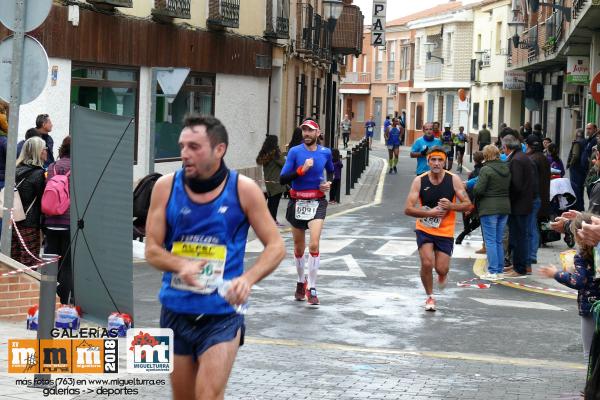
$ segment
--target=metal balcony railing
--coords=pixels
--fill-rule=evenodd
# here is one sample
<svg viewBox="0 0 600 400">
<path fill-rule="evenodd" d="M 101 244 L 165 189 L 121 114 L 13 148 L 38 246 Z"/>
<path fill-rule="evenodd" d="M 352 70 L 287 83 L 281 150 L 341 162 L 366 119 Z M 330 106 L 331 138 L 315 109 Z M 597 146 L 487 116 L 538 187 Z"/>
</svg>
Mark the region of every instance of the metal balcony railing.
<svg viewBox="0 0 600 400">
<path fill-rule="evenodd" d="M 358 55 L 362 53 L 363 33 L 363 22 L 364 18 L 360 8 L 354 5 L 344 5 L 344 7 L 341 15 L 337 22 L 332 39 L 332 46 L 335 50 L 337 54 L 342 54 L 346 55 L 353 54 Z"/>
<path fill-rule="evenodd" d="M 320 57 L 323 62 L 330 63 L 332 60 L 332 52 L 331 48 L 332 36 L 332 32 L 328 28 L 327 23 L 323 23 L 321 27 Z"/>
<path fill-rule="evenodd" d="M 207 24 L 209 27 L 222 28 L 239 28 L 239 22 L 240 0 L 209 0 L 209 15 L 207 20 Z"/>
<path fill-rule="evenodd" d="M 283 39 L 289 39 L 289 22 L 290 0 L 267 0 L 266 5 L 267 11 L 267 15 L 265 36 L 272 38 Z"/>
<path fill-rule="evenodd" d="M 490 67 L 491 63 L 491 50 L 487 49 L 485 50 L 483 50 L 482 59 L 482 67 Z"/>
<path fill-rule="evenodd" d="M 425 78 L 426 80 L 430 80 L 441 79 L 442 75 L 442 64 L 439 62 L 427 62 L 425 66 Z"/>
<path fill-rule="evenodd" d="M 313 8 L 310 4 L 298 3 L 297 6 L 297 14 L 296 45 L 295 45 L 297 53 L 311 53 L 313 50 L 313 15 L 314 13 Z"/>
<path fill-rule="evenodd" d="M 154 7 L 151 11 L 153 15 L 160 17 L 178 18 L 191 19 L 190 10 L 190 0 L 154 0 Z"/>
<path fill-rule="evenodd" d="M 370 73 L 366 72 L 346 72 L 346 76 L 342 79 L 342 84 L 370 84 Z"/>
<path fill-rule="evenodd" d="M 313 53 L 317 58 L 321 58 L 321 41 L 323 26 L 324 26 L 322 17 L 318 14 L 315 13 L 313 16 L 313 32 L 312 49 Z"/>
<path fill-rule="evenodd" d="M 133 6 L 133 0 L 87 0 L 87 2 L 101 7 L 113 7 L 132 8 Z"/>
</svg>

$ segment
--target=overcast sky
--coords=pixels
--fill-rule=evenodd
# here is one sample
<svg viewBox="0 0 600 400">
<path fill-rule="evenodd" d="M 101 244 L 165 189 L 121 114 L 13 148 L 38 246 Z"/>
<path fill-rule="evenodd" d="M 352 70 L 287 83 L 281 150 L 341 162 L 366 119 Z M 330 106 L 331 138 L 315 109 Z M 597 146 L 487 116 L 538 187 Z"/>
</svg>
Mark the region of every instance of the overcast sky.
<svg viewBox="0 0 600 400">
<path fill-rule="evenodd" d="M 386 20 L 390 21 L 391 20 L 396 19 L 436 6 L 436 5 L 448 2 L 448 0 L 387 0 L 387 9 Z M 365 16 L 365 25 L 370 25 L 372 18 L 372 8 L 373 0 L 354 0 L 353 4 L 358 5 Z M 463 4 L 471 3 L 479 0 L 465 0 Z"/>
</svg>

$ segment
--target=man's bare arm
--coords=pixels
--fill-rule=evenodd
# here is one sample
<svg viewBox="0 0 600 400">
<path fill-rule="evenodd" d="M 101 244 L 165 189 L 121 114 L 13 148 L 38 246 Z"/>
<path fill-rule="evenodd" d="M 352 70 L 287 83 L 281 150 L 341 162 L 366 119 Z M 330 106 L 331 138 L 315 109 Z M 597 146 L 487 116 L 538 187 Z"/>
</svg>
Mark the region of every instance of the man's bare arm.
<svg viewBox="0 0 600 400">
<path fill-rule="evenodd" d="M 166 217 L 166 209 L 174 177 L 173 173 L 162 177 L 156 182 L 152 192 L 150 205 L 147 217 L 146 228 L 146 239 L 145 256 L 147 261 L 152 265 L 158 269 L 169 272 L 178 272 L 183 266 L 186 260 L 167 251 L 164 247 L 164 242 L 167 228 Z"/>
<path fill-rule="evenodd" d="M 248 269 L 244 274 L 250 284 L 253 285 L 267 276 L 274 271 L 285 256 L 286 252 L 283 240 L 268 210 L 263 193 L 253 180 L 243 176 L 239 176 L 238 187 L 242 208 L 246 214 L 251 226 L 265 248 L 252 267 Z"/>
<path fill-rule="evenodd" d="M 472 208 L 472 204 L 466 192 L 464 184 L 461 180 L 457 175 L 453 175 L 453 185 L 456 196 L 461 203 L 452 203 L 452 210 L 461 212 L 468 211 Z"/>
</svg>

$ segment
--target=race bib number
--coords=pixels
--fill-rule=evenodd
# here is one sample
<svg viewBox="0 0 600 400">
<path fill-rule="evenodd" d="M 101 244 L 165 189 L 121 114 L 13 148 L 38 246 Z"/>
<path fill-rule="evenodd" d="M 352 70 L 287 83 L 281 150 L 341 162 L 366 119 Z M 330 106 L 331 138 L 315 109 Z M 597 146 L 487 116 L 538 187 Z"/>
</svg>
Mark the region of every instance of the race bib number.
<svg viewBox="0 0 600 400">
<path fill-rule="evenodd" d="M 207 262 L 199 273 L 197 279 L 199 286 L 191 286 L 186 283 L 176 274 L 172 272 L 171 283 L 171 287 L 181 290 L 189 291 L 201 294 L 212 294 L 217 288 L 217 284 L 223 277 L 227 252 L 226 246 L 224 245 L 190 242 L 174 242 L 171 252 L 176 255 L 197 260 L 204 260 Z"/>
<path fill-rule="evenodd" d="M 368 127 L 368 132 L 373 132 L 373 127 Z"/>
<path fill-rule="evenodd" d="M 298 220 L 306 221 L 314 219 L 319 205 L 319 201 L 315 200 L 297 200 L 295 206 L 295 219 Z"/>
<path fill-rule="evenodd" d="M 424 218 L 419 218 L 420 223 L 425 226 L 427 227 L 434 228 L 438 228 L 441 224 L 442 218 L 440 217 L 428 217 Z M 430 210 L 430 208 L 426 206 L 422 208 L 426 209 L 424 210 Z"/>
</svg>

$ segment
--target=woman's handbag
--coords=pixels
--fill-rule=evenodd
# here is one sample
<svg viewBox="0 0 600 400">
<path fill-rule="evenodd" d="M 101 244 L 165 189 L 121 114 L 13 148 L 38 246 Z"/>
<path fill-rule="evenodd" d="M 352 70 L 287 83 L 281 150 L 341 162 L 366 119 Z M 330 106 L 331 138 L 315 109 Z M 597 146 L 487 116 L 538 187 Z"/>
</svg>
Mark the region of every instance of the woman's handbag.
<svg viewBox="0 0 600 400">
<path fill-rule="evenodd" d="M 19 222 L 25 220 L 27 214 L 30 210 L 37 199 L 37 195 L 34 199 L 29 206 L 25 212 L 18 190 L 18 187 L 25 181 L 26 177 L 25 177 L 14 187 L 13 207 L 12 212 L 14 222 Z M 0 208 L 4 208 L 4 199 L 5 187 L 0 192 Z"/>
</svg>

